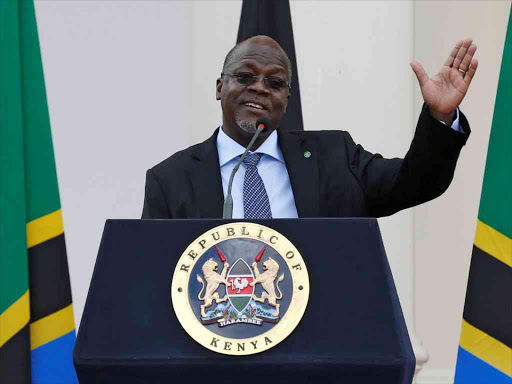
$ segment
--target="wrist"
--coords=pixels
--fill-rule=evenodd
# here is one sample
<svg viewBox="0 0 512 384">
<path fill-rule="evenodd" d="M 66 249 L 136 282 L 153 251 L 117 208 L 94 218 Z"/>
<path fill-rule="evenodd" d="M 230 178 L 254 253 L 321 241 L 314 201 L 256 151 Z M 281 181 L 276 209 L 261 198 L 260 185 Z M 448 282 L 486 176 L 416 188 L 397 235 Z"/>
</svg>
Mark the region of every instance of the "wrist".
<svg viewBox="0 0 512 384">
<path fill-rule="evenodd" d="M 430 110 L 430 113 L 433 118 L 444 123 L 448 126 L 451 126 L 454 120 L 456 115 L 455 110 L 450 113 L 441 113 L 436 111 Z"/>
</svg>

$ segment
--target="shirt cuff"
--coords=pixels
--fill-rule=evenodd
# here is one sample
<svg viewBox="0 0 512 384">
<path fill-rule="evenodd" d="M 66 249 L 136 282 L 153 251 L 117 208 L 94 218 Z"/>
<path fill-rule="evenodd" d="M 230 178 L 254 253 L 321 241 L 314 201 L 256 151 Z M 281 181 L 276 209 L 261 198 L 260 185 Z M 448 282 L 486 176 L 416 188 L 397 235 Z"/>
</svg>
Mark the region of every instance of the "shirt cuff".
<svg viewBox="0 0 512 384">
<path fill-rule="evenodd" d="M 451 126 L 451 129 L 461 133 L 466 133 L 461 129 L 459 121 L 459 108 L 457 108 L 456 111 L 456 117 Z M 441 121 L 440 121 L 442 124 L 447 125 L 445 122 Z"/>
</svg>

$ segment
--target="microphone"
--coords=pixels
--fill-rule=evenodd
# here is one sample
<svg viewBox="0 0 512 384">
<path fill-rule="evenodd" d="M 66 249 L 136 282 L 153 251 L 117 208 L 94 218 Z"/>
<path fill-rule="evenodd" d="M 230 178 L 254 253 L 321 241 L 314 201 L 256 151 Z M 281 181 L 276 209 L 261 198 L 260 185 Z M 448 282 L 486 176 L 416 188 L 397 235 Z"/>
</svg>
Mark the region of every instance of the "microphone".
<svg viewBox="0 0 512 384">
<path fill-rule="evenodd" d="M 256 125 L 257 129 L 253 137 L 238 162 L 235 166 L 230 176 L 228 187 L 227 195 L 224 203 L 223 210 L 223 219 L 231 219 L 233 211 L 233 201 L 231 192 L 232 188 L 233 179 L 241 164 L 245 158 L 249 150 L 253 145 L 255 141 L 261 132 L 265 129 L 270 129 L 270 122 L 268 118 L 264 117 L 256 120 Z"/>
</svg>

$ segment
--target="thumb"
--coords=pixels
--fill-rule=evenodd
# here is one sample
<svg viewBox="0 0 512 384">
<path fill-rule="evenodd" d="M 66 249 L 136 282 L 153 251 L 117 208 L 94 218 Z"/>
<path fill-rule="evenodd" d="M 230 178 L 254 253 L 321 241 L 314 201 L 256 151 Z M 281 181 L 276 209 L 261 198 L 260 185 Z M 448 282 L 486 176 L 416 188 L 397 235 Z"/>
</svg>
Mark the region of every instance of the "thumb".
<svg viewBox="0 0 512 384">
<path fill-rule="evenodd" d="M 410 62 L 410 65 L 416 76 L 418 80 L 420 87 L 422 87 L 428 82 L 429 78 L 427 74 L 421 64 L 417 61 L 414 60 Z"/>
</svg>

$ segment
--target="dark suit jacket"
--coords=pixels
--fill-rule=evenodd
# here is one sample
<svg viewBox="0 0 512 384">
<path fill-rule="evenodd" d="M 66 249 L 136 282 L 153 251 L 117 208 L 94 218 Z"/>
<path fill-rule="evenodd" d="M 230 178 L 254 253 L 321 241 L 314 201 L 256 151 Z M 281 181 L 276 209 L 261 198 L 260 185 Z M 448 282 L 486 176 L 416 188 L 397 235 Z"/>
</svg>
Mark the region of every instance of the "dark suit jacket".
<svg viewBox="0 0 512 384">
<path fill-rule="evenodd" d="M 419 119 L 411 146 L 404 159 L 384 159 L 381 155 L 369 153 L 355 143 L 346 131 L 298 131 L 278 132 L 279 142 L 287 167 L 299 217 L 375 217 L 386 216 L 432 199 L 443 193 L 451 182 L 459 154 L 469 135 L 469 125 L 464 115 L 460 112 L 460 123 L 465 134 L 454 131 L 431 117 L 428 108 L 424 107 Z M 218 130 L 211 137 L 202 143 L 176 153 L 151 169 L 147 171 L 144 206 L 142 215 L 143 219 L 178 218 L 221 218 L 224 200 L 216 142 Z M 308 158 L 303 157 L 306 150 L 313 155 Z"/>
</svg>

